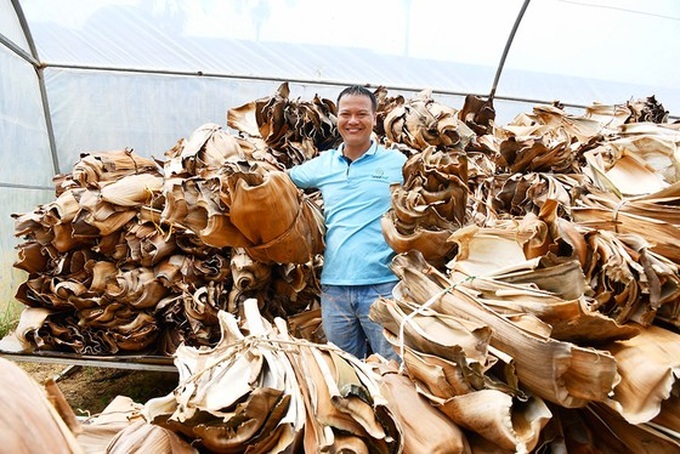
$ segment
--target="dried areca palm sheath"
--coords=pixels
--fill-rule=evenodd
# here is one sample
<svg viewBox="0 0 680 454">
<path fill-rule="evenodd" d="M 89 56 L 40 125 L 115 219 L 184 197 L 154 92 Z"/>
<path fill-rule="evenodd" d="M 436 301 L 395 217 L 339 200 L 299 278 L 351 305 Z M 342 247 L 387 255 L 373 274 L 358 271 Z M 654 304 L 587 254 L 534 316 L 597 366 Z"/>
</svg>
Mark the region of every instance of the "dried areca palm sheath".
<svg viewBox="0 0 680 454">
<path fill-rule="evenodd" d="M 319 211 L 292 182 L 284 172 L 260 172 L 256 169 L 251 172 L 235 172 L 229 175 L 226 183 L 229 189 L 231 199 L 230 214 L 233 223 L 251 243 L 247 248 L 250 255 L 257 260 L 284 263 L 306 263 L 323 250 L 323 223 Z"/>
<path fill-rule="evenodd" d="M 91 231 L 83 231 L 82 227 L 77 224 L 66 223 L 64 224 L 56 224 L 51 227 L 53 236 L 49 244 L 60 253 L 65 254 L 87 245 L 95 238 L 94 229 L 88 225 L 84 228 Z M 120 222 L 125 222 L 125 218 L 120 218 Z"/>
<path fill-rule="evenodd" d="M 327 339 L 323 330 L 320 307 L 316 307 L 316 308 L 304 310 L 292 315 L 288 316 L 286 320 L 292 336 L 301 339 L 305 339 L 311 342 L 322 344 L 327 342 Z"/>
<path fill-rule="evenodd" d="M 522 139 L 511 137 L 500 143 L 500 158 L 497 163 L 499 167 L 511 173 L 548 172 L 571 173 L 577 170 L 572 150 L 568 146 L 568 142 L 564 141 L 552 143 L 545 140 L 532 138 Z"/>
<path fill-rule="evenodd" d="M 30 274 L 44 271 L 48 265 L 48 252 L 44 246 L 35 241 L 23 242 L 17 246 L 17 258 L 13 265 L 16 268 L 23 270 Z"/>
<path fill-rule="evenodd" d="M 105 294 L 111 297 L 112 300 L 127 304 L 136 309 L 146 309 L 154 307 L 161 299 L 167 295 L 168 291 L 156 278 L 154 271 L 150 268 L 141 267 L 126 271 L 120 270 L 107 288 Z"/>
<path fill-rule="evenodd" d="M 373 452 L 398 453 L 402 452 L 403 446 L 403 435 L 401 429 L 390 408 L 389 403 L 380 392 L 379 383 L 380 378 L 372 368 L 363 361 L 359 360 L 354 356 L 341 350 L 335 350 L 334 353 L 350 366 L 354 369 L 356 376 L 361 384 L 367 391 L 375 417 L 376 423 L 380 425 L 385 436 L 377 439 L 373 438 L 369 438 L 367 443 Z M 346 406 L 341 403 L 338 408 Z M 339 384 L 343 382 L 338 380 Z"/>
<path fill-rule="evenodd" d="M 568 114 L 560 107 L 553 105 L 537 105 L 532 109 L 532 113 L 521 113 L 506 125 L 497 127 L 496 134 L 504 138 L 515 137 L 520 139 L 535 138 L 541 137 L 552 143 L 562 142 L 573 148 L 573 151 L 577 151 L 581 144 L 587 143 L 592 139 L 608 133 L 606 125 L 595 119 L 584 116 L 577 116 Z"/>
<path fill-rule="evenodd" d="M 456 202 L 453 191 L 441 190 L 444 183 L 438 185 L 439 193 L 429 192 L 421 186 L 424 179 L 414 178 L 408 180 L 412 186 L 408 188 L 402 185 L 394 184 L 390 186 L 393 216 L 395 221 L 402 229 L 413 230 L 420 228 L 434 231 L 439 230 L 452 230 L 462 225 L 455 220 L 452 212 L 456 209 L 464 209 L 465 197 L 460 201 Z M 453 207 L 457 203 L 463 203 L 463 208 Z"/>
<path fill-rule="evenodd" d="M 585 173 L 590 176 L 600 189 L 612 192 L 620 196 L 637 196 L 657 192 L 669 186 L 659 172 L 641 158 L 625 151 L 617 152 L 610 144 L 606 144 L 584 153 L 587 165 L 584 169 Z"/>
<path fill-rule="evenodd" d="M 192 438 L 199 439 L 201 444 L 212 451 L 221 452 L 241 452 L 249 445 L 255 452 L 259 449 L 277 452 L 293 447 L 299 438 L 304 422 L 304 407 L 295 375 L 285 355 L 265 339 L 272 334 L 270 326 L 260 318 L 256 300 L 249 300 L 246 306 L 246 312 L 249 335 L 245 336 L 240 330 L 234 317 L 226 312 L 219 312 L 219 319 L 223 335 L 222 339 L 214 348 L 197 350 L 189 347 L 181 347 L 177 350 L 175 362 L 180 373 L 180 385 L 172 395 L 149 401 L 145 407 L 146 417 L 150 421 L 183 433 Z"/>
<path fill-rule="evenodd" d="M 227 113 L 227 125 L 253 137 L 261 137 L 272 149 L 277 150 L 285 148 L 288 142 L 301 142 L 308 138 L 313 142 L 316 149 L 323 150 L 331 148 L 337 143 L 337 134 L 335 126 L 336 106 L 331 100 L 315 96 L 311 101 L 289 100 L 290 89 L 287 82 L 283 82 L 279 87 L 275 95 L 258 99 L 239 107 L 229 109 Z"/>
<path fill-rule="evenodd" d="M 467 95 L 463 106 L 457 114 L 458 118 L 464 122 L 478 136 L 492 134 L 496 113 L 491 99 L 484 100 L 475 95 Z"/>
<path fill-rule="evenodd" d="M 677 313 L 680 284 L 680 276 L 677 264 L 654 252 L 644 239 L 636 235 L 620 235 L 602 230 L 590 230 L 585 233 L 586 240 L 592 253 L 588 262 L 583 268 L 594 294 L 595 301 L 592 307 L 622 323 L 631 320 L 644 325 L 651 324 L 661 306 L 675 307 L 669 314 Z M 670 322 L 676 324 L 680 322 L 676 317 Z"/>
<path fill-rule="evenodd" d="M 441 399 L 445 399 L 452 396 L 465 394 L 480 389 L 484 389 L 485 378 L 480 367 L 474 367 L 479 364 L 466 364 L 465 357 L 461 355 L 462 361 L 453 361 L 434 355 L 430 355 L 405 346 L 398 345 L 403 352 L 402 357 L 406 372 L 409 377 L 417 386 L 418 390 Z M 385 336 L 392 344 L 400 344 L 399 338 L 388 331 Z"/>
<path fill-rule="evenodd" d="M 136 153 L 131 149 L 124 149 L 122 150 L 117 150 L 82 153 L 78 162 L 74 166 L 70 178 L 81 187 L 99 187 L 101 182 L 108 182 L 115 181 L 124 176 L 137 174 L 158 172 L 158 167 L 155 161 L 141 156 Z M 64 181 L 60 186 L 64 186 L 68 183 Z"/>
<path fill-rule="evenodd" d="M 582 175 L 573 173 L 567 174 L 531 173 L 498 174 L 481 182 L 476 189 L 476 199 L 482 201 L 487 205 L 486 209 L 501 215 L 523 216 L 528 213 L 538 213 L 543 205 L 548 200 L 553 199 L 558 201 L 562 213 L 574 204 L 572 194 L 574 188 L 579 187 L 588 179 Z"/>
<path fill-rule="evenodd" d="M 496 161 L 491 154 L 480 150 L 467 148 L 466 152 L 468 171 L 467 169 L 470 192 L 475 193 L 482 181 L 495 175 L 497 167 Z M 468 199 L 468 204 L 477 203 L 473 196 L 469 194 Z"/>
<path fill-rule="evenodd" d="M 679 233 L 677 207 L 680 196 L 680 183 L 676 183 L 671 186 L 654 194 L 632 199 L 621 199 L 610 193 L 593 191 L 579 199 L 571 211 L 574 221 L 584 226 L 599 229 L 610 230 L 619 233 L 626 233 L 637 234 L 648 240 L 652 250 L 680 264 L 680 254 L 675 244 Z"/>
<path fill-rule="evenodd" d="M 521 274 L 516 271 L 488 277 L 477 275 L 472 279 L 464 282 L 460 285 L 471 290 L 480 301 L 500 314 L 515 316 L 519 314 L 531 314 L 550 325 L 549 335 L 554 339 L 579 343 L 587 343 L 629 339 L 639 333 L 639 329 L 633 326 L 619 324 L 614 320 L 592 309 L 584 296 L 585 285 L 577 284 L 584 281 L 584 276 L 577 262 L 573 261 L 564 264 L 572 264 L 573 273 L 567 273 L 564 266 L 557 266 L 555 271 L 550 272 L 550 282 L 546 283 L 547 278 L 541 278 L 540 272 L 546 268 L 527 267 Z M 449 275 L 452 280 L 457 281 L 466 275 L 456 274 L 458 262 L 452 268 Z M 511 283 L 517 280 L 519 274 L 523 283 Z M 581 288 L 580 292 L 573 292 L 572 287 Z M 570 294 L 569 299 L 563 294 Z M 539 276 L 532 280 L 533 275 Z M 565 287 L 562 292 L 559 287 Z"/>
<path fill-rule="evenodd" d="M 272 272 L 272 268 L 271 264 L 267 264 L 255 261 L 248 255 L 245 249 L 241 248 L 233 248 L 230 263 L 231 274 L 234 284 L 234 288 L 242 291 L 261 288 L 267 284 L 271 278 Z"/>
<path fill-rule="evenodd" d="M 176 145 L 165 154 L 167 159 L 164 164 L 165 175 L 169 177 L 178 176 L 199 176 L 203 178 L 210 178 L 227 161 L 247 160 L 247 157 L 236 137 L 223 130 L 220 125 L 212 123 L 206 123 L 195 130 L 188 140 L 180 139 Z"/>
<path fill-rule="evenodd" d="M 324 347 L 290 338 L 283 319 L 275 319 L 277 331 L 259 315 L 256 299 L 249 299 L 244 302 L 245 324 L 241 327 L 234 316 L 225 312 L 218 314 L 223 336 L 215 348 L 199 349 L 183 346 L 177 350 L 175 362 L 180 374 L 180 384 L 173 394 L 149 401 L 145 407 L 145 416 L 149 421 L 182 433 L 212 452 L 300 452 L 303 444 L 306 452 L 339 450 L 344 446 L 366 446 L 367 452 L 398 453 L 402 448 L 400 430 L 379 390 L 374 373 L 359 361 L 331 346 Z"/>
<path fill-rule="evenodd" d="M 14 353 L 30 353 L 34 351 L 37 346 L 32 342 L 33 336 L 42 326 L 47 318 L 53 311 L 42 307 L 27 307 L 22 310 L 19 319 L 18 324 L 11 333 L 0 339 L 0 350 L 5 352 Z"/>
<path fill-rule="evenodd" d="M 311 138 L 305 138 L 301 141 L 292 141 L 286 142 L 280 149 L 269 149 L 269 155 L 263 155 L 263 159 L 277 166 L 279 171 L 302 163 L 315 157 L 320 153 Z"/>
<path fill-rule="evenodd" d="M 293 343 L 287 354 L 301 383 L 307 383 L 301 390 L 306 406 L 307 413 L 304 440 L 305 452 L 340 452 L 345 446 L 365 446 L 368 452 L 383 453 L 395 453 L 402 452 L 403 438 L 400 427 L 379 388 L 379 376 L 363 362 L 331 345 L 321 348 L 316 345 L 297 341 Z M 285 339 L 290 341 L 284 321 L 278 317 L 276 323 Z"/>
<path fill-rule="evenodd" d="M 384 427 L 378 422 L 377 417 L 373 409 L 372 397 L 369 391 L 358 378 L 354 369 L 339 358 L 333 358 L 333 352 L 324 354 L 316 350 L 312 351 L 323 377 L 325 385 L 328 389 L 330 401 L 338 411 L 350 417 L 353 422 L 358 425 L 356 434 L 362 438 L 372 437 L 377 440 L 386 439 L 387 435 Z M 337 366 L 346 366 L 341 369 Z"/>
<path fill-rule="evenodd" d="M 386 241 L 396 252 L 403 252 L 413 249 L 421 251 L 426 258 L 433 263 L 442 264 L 453 249 L 454 245 L 447 245 L 445 241 L 448 233 L 465 223 L 468 187 L 467 182 L 467 160 L 464 155 L 447 153 L 436 150 L 431 146 L 421 153 L 411 156 L 404 167 L 405 184 L 390 186 L 392 207 L 382 220 L 382 228 Z"/>
<path fill-rule="evenodd" d="M 639 335 L 623 342 L 617 342 L 609 344 L 604 347 L 611 352 L 617 362 L 619 372 L 622 378 L 620 383 L 615 387 L 613 397 L 607 401 L 608 405 L 619 413 L 631 424 L 638 424 L 649 421 L 660 413 L 662 402 L 670 397 L 673 388 L 678 385 L 680 377 L 680 334 L 652 325 L 641 330 Z"/>
<path fill-rule="evenodd" d="M 127 207 L 137 207 L 144 204 L 149 204 L 154 195 L 160 193 L 163 186 L 163 178 L 157 175 L 146 173 L 125 176 L 117 180 L 101 186 L 100 192 L 102 200 L 115 205 Z"/>
<path fill-rule="evenodd" d="M 398 255 L 393 262 L 393 269 L 404 284 L 412 298 L 419 304 L 423 304 L 433 298 L 432 308 L 440 312 L 487 324 L 492 330 L 491 345 L 513 357 L 520 380 L 529 390 L 545 399 L 567 407 L 581 407 L 592 401 L 603 401 L 612 390 L 619 379 L 614 358 L 607 352 L 589 349 L 529 333 L 483 305 L 468 292 L 459 288 L 454 288 L 448 279 L 426 263 L 417 252 Z"/>
<path fill-rule="evenodd" d="M 397 253 L 406 252 L 410 250 L 417 250 L 421 252 L 430 263 L 440 264 L 445 262 L 453 250 L 455 246 L 447 242 L 447 240 L 451 234 L 451 230 L 445 229 L 441 230 L 424 227 L 417 225 L 403 225 L 396 216 L 394 209 L 390 209 L 381 219 L 381 228 L 387 244 Z"/>
<path fill-rule="evenodd" d="M 680 159 L 677 155 L 677 149 L 680 144 L 680 131 L 661 125 L 646 123 L 647 124 L 627 125 L 621 128 L 620 138 L 608 141 L 606 145 L 608 149 L 614 149 L 617 155 L 634 156 L 646 164 L 668 184 L 673 184 L 680 181 Z"/>
<path fill-rule="evenodd" d="M 158 325 L 153 316 L 143 312 L 140 312 L 135 315 L 134 321 L 127 323 L 116 323 L 112 329 L 107 330 L 106 334 L 119 350 L 123 352 L 143 352 L 151 349 L 157 339 L 159 330 Z"/>
<path fill-rule="evenodd" d="M 652 419 L 649 423 L 651 426 L 674 436 L 675 438 L 680 439 L 680 390 L 673 390 L 671 396 L 663 401 L 661 405 L 661 410 L 659 414 Z"/>
<path fill-rule="evenodd" d="M 147 267 L 154 266 L 177 251 L 177 247 L 173 236 L 168 237 L 157 225 L 150 222 L 131 224 L 123 236 L 129 252 L 130 260 Z"/>
<path fill-rule="evenodd" d="M 75 437 L 45 394 L 44 390 L 20 367 L 8 360 L 0 357 L 0 404 L 3 410 L 0 415 L 0 436 L 3 452 L 28 452 L 83 453 Z"/>
<path fill-rule="evenodd" d="M 581 297 L 589 290 L 581 265 L 577 260 L 569 260 L 552 262 L 541 257 L 537 257 L 518 264 L 511 270 L 493 274 L 493 278 L 508 284 L 527 285 L 534 284 L 535 288 L 546 291 L 566 299 L 573 299 Z M 452 274 L 457 270 L 454 265 L 448 273 Z M 570 285 L 564 285 L 568 281 Z"/>
<path fill-rule="evenodd" d="M 120 431 L 139 421 L 143 421 L 140 411 L 142 404 L 136 403 L 128 396 L 117 395 L 106 406 L 101 412 L 86 419 L 80 424 L 80 431 L 77 436 L 77 441 L 84 451 L 89 453 L 94 452 L 104 452 L 108 444 L 116 435 Z"/>
<path fill-rule="evenodd" d="M 516 228 L 481 228 L 474 225 L 470 225 L 452 232 L 447 241 L 457 246 L 456 255 L 445 265 L 449 270 L 472 276 L 487 276 L 506 272 L 515 269 L 521 264 L 526 262 L 523 245 L 530 237 L 528 232 L 523 232 Z"/>
<path fill-rule="evenodd" d="M 421 153 L 411 156 L 403 166 L 404 182 L 402 186 L 408 191 L 417 191 L 424 202 L 432 205 L 440 217 L 457 226 L 463 225 L 466 219 L 465 207 L 467 203 L 468 187 L 467 158 L 466 154 L 458 152 L 454 153 L 441 151 L 429 146 Z"/>
<path fill-rule="evenodd" d="M 236 130 L 244 133 L 253 138 L 259 138 L 261 137 L 257 122 L 256 112 L 257 108 L 257 101 L 252 101 L 241 106 L 228 109 L 227 114 L 227 125 Z"/>
<path fill-rule="evenodd" d="M 250 241 L 254 245 L 266 243 L 275 239 L 284 233 L 294 224 L 300 213 L 299 208 L 301 200 L 301 195 L 284 172 L 263 173 L 256 168 L 252 171 L 242 172 L 236 171 L 227 176 L 226 183 L 230 197 L 230 212 L 235 225 Z"/>
<path fill-rule="evenodd" d="M 331 403 L 331 395 L 328 388 L 325 384 L 325 371 L 321 369 L 318 356 L 314 354 L 314 350 L 303 345 L 297 349 L 287 353 L 300 383 L 312 384 L 301 388 L 305 400 L 306 410 L 306 418 L 304 438 L 304 444 L 305 452 L 317 452 L 331 449 L 335 445 L 336 433 L 365 434 L 358 423 L 348 415 L 341 412 Z"/>
<path fill-rule="evenodd" d="M 52 288 L 53 281 L 43 273 L 39 273 L 34 277 L 30 277 L 20 285 L 16 292 L 15 296 L 17 300 L 30 307 L 41 307 L 49 309 L 71 309 L 70 304 L 61 297 L 53 293 Z"/>
<path fill-rule="evenodd" d="M 626 101 L 626 106 L 631 110 L 631 117 L 628 123 L 667 123 L 669 113 L 660 102 L 656 100 L 654 95 L 641 99 Z"/>
<path fill-rule="evenodd" d="M 457 454 L 470 453 L 471 451 L 464 432 L 454 423 L 441 412 L 433 407 L 423 396 L 418 393 L 412 381 L 407 377 L 398 373 L 396 369 L 381 372 L 380 388 L 381 392 L 389 402 L 389 406 L 399 423 L 403 432 L 404 448 L 404 453 L 444 453 Z"/>
<path fill-rule="evenodd" d="M 597 404 L 592 404 L 583 409 L 568 409 L 561 407 L 551 407 L 555 416 L 544 430 L 544 441 L 542 449 L 549 449 L 553 452 L 595 452 L 620 453 L 624 452 L 667 453 L 677 452 L 677 442 L 667 435 L 651 427 L 647 424 L 633 425 L 627 422 L 617 413 L 603 405 Z"/>
<path fill-rule="evenodd" d="M 240 142 L 233 135 L 219 127 L 213 131 L 203 145 L 199 147 L 198 143 L 194 143 L 193 138 L 190 139 L 186 147 L 182 150 L 181 155 L 183 159 L 194 159 L 194 173 L 201 176 L 204 169 L 209 172 L 222 166 L 225 161 L 245 160 L 246 156 L 240 146 Z"/>
<path fill-rule="evenodd" d="M 298 209 L 298 215 L 289 229 L 270 241 L 245 248 L 251 256 L 257 260 L 264 262 L 303 264 L 311 263 L 318 254 L 322 254 L 325 246 L 324 239 L 325 227 L 322 210 L 303 194 Z"/>
<path fill-rule="evenodd" d="M 656 100 L 653 95 L 644 99 L 630 100 L 620 104 L 608 105 L 596 102 L 586 108 L 585 117 L 595 119 L 616 133 L 618 127 L 624 130 L 629 127 L 636 128 L 641 125 L 644 128 L 667 125 L 668 113 L 660 103 Z M 659 126 L 657 123 L 663 123 Z"/>
<path fill-rule="evenodd" d="M 662 255 L 658 254 L 651 249 L 651 245 L 641 237 L 636 235 L 621 235 L 620 238 L 625 245 L 633 251 L 632 255 L 636 257 L 644 271 L 648 286 L 644 288 L 647 292 L 644 296 L 644 304 L 639 305 L 636 311 L 632 314 L 631 319 L 643 325 L 650 325 L 660 313 L 665 316 L 665 321 L 680 328 L 680 266 Z"/>
<path fill-rule="evenodd" d="M 316 304 L 320 290 L 320 286 L 318 277 L 322 264 L 322 258 L 318 256 L 313 260 L 304 264 L 280 264 L 275 267 L 270 286 L 272 293 L 269 303 L 288 315 L 287 319 L 290 323 L 290 316 L 309 310 L 315 313 L 318 309 Z M 309 321 L 316 316 L 312 313 L 309 317 L 300 319 L 305 319 Z M 294 334 L 294 337 L 302 337 Z"/>
<path fill-rule="evenodd" d="M 669 435 L 647 424 L 631 424 L 613 410 L 602 404 L 592 404 L 579 411 L 594 435 L 592 445 L 601 452 L 644 452 L 664 454 L 673 454 L 680 451 L 680 438 L 675 435 Z"/>
<path fill-rule="evenodd" d="M 155 425 L 145 423 L 144 421 L 139 420 L 132 423 L 120 431 L 113 437 L 105 448 L 106 452 L 112 454 L 125 454 L 133 452 L 150 452 L 180 454 L 198 454 L 198 451 L 172 431 Z"/>
<path fill-rule="evenodd" d="M 478 434 L 503 449 L 513 450 L 517 453 L 527 453 L 532 451 L 539 441 L 542 429 L 553 415 L 546 405 L 540 398 L 534 397 L 518 409 L 514 409 L 512 396 L 499 391 L 486 389 L 472 392 L 458 396 L 454 396 L 444 400 L 432 397 L 433 401 L 437 407 L 459 425 Z"/>
<path fill-rule="evenodd" d="M 39 309 L 26 310 L 21 314 L 27 324 L 32 321 L 31 327 L 18 332 L 28 343 L 23 343 L 23 351 L 31 352 L 37 349 L 42 350 L 74 351 L 83 354 L 114 354 L 122 352 L 145 352 L 153 350 L 152 346 L 158 336 L 159 330 L 158 323 L 153 316 L 145 312 L 134 310 L 124 304 L 108 301 L 92 295 L 84 295 L 78 302 L 74 297 L 64 302 L 64 306 L 59 312 L 51 311 L 44 313 L 34 312 Z M 79 308 L 74 310 L 74 306 Z"/>
<path fill-rule="evenodd" d="M 109 235 L 120 230 L 126 224 L 137 216 L 138 211 L 134 208 L 115 205 L 101 200 L 96 192 L 90 191 L 80 199 L 81 209 L 71 225 L 72 231 L 71 235 L 75 237 L 97 237 Z"/>
<path fill-rule="evenodd" d="M 490 332 L 487 326 L 474 330 L 475 324 L 463 319 L 436 313 L 428 309 L 421 309 L 419 314 L 411 313 L 407 320 L 405 313 L 397 311 L 397 303 L 393 300 L 380 299 L 371 307 L 371 317 L 382 324 L 388 330 L 385 334 L 389 341 L 400 347 L 407 373 L 417 384 L 420 392 L 458 424 L 481 434 L 493 443 L 503 447 L 526 451 L 525 441 L 520 441 L 517 434 L 525 429 L 527 425 L 518 425 L 515 431 L 511 422 L 523 418 L 522 411 L 512 410 L 512 395 L 522 393 L 485 376 L 484 372 L 493 362 L 486 346 Z M 493 401 L 498 404 L 500 396 L 507 400 L 507 405 L 495 411 L 489 411 L 488 405 L 468 404 L 468 400 L 478 391 L 483 389 L 495 391 Z M 550 416 L 546 407 L 540 422 L 529 431 L 532 435 L 522 434 L 532 439 L 531 444 L 535 444 L 541 428 Z M 486 330 L 485 340 L 474 337 L 473 332 Z M 435 345 L 443 340 L 448 348 L 432 349 L 429 345 Z M 423 324 L 422 319 L 426 319 L 429 314 L 431 324 Z M 470 413 L 469 407 L 477 407 L 478 413 Z M 441 327 L 435 330 L 438 321 Z M 435 354 L 423 353 L 429 350 Z M 466 402 L 460 404 L 458 398 Z M 418 351 L 411 346 L 418 346 Z"/>
<path fill-rule="evenodd" d="M 166 180 L 164 194 L 166 203 L 161 215 L 162 220 L 171 225 L 176 225 L 189 230 L 196 234 L 205 245 L 216 247 L 242 247 L 253 245 L 233 223 L 228 209 L 220 199 L 220 188 L 221 184 L 218 179 L 204 180 L 199 178 L 177 179 Z"/>
<path fill-rule="evenodd" d="M 476 134 L 463 122 L 458 119 L 457 110 L 443 105 L 432 98 L 431 90 L 423 90 L 412 98 L 392 107 L 385 117 L 383 123 L 385 134 L 389 140 L 395 143 L 401 143 L 421 151 L 432 145 L 442 149 L 463 149 Z"/>
<path fill-rule="evenodd" d="M 409 320 L 395 310 L 390 311 L 392 315 L 388 315 L 383 308 L 395 306 L 394 300 L 377 300 L 371 308 L 371 317 L 385 326 L 387 339 L 400 348 L 407 373 L 417 385 L 419 392 L 460 425 L 481 434 L 493 443 L 506 448 L 526 452 L 526 443 L 535 445 L 541 428 L 550 417 L 550 413 L 541 400 L 522 406 L 523 410 L 513 409 L 512 400 L 513 395 L 528 399 L 520 391 L 484 375 L 484 371 L 493 362 L 484 342 L 472 342 L 473 331 L 461 330 L 462 326 L 474 327 L 468 321 L 459 319 L 458 328 L 453 325 L 454 317 L 435 313 L 430 310 L 421 311 L 422 315 L 411 315 Z M 449 333 L 418 321 L 428 314 L 434 320 L 448 320 Z M 448 337 L 452 340 L 448 349 L 439 349 L 436 354 L 427 354 L 422 351 L 431 350 L 427 344 L 436 343 Z M 528 407 L 540 412 L 542 417 L 534 419 L 524 413 Z M 533 420 L 534 426 L 519 423 L 516 428 L 510 421 L 518 421 L 525 418 Z M 475 397 L 477 392 L 483 389 L 494 394 Z M 490 411 L 491 403 L 481 404 L 487 399 L 494 403 L 494 411 Z M 495 408 L 500 401 L 506 404 Z M 520 436 L 531 440 L 521 441 Z M 396 336 L 394 332 L 398 332 L 404 336 Z M 417 345 L 418 351 L 410 346 Z M 456 331 L 460 332 L 457 336 L 452 334 Z M 455 343 L 456 337 L 461 342 Z M 483 347 L 483 352 L 477 351 Z"/>
<path fill-rule="evenodd" d="M 604 104 L 596 101 L 585 108 L 584 118 L 585 118 L 597 121 L 610 130 L 614 129 L 630 120 L 631 114 L 631 110 L 626 105 L 620 104 Z"/>
<path fill-rule="evenodd" d="M 491 333 L 487 325 L 473 323 L 426 309 L 419 310 L 417 305 L 391 299 L 378 298 L 371 307 L 370 314 L 371 319 L 379 323 L 388 330 L 407 346 L 422 352 L 442 357 L 461 364 L 462 368 L 476 362 L 479 369 L 487 367 L 487 348 Z"/>
<path fill-rule="evenodd" d="M 73 221 L 81 208 L 79 201 L 83 193 L 88 191 L 84 188 L 73 188 L 64 191 L 54 201 L 44 205 L 44 222 L 50 225 L 58 223 L 69 223 Z M 145 176 L 150 174 L 141 174 Z"/>
<path fill-rule="evenodd" d="M 46 220 L 46 208 L 43 204 L 30 212 L 22 213 L 14 213 L 11 215 L 14 220 L 14 235 L 17 237 L 25 237 L 36 240 L 39 244 L 44 245 L 48 244 L 54 238 L 54 234 L 48 226 Z"/>
<path fill-rule="evenodd" d="M 583 116 L 577 116 L 569 114 L 557 107 L 546 105 L 539 105 L 534 107 L 532 117 L 539 123 L 551 126 L 557 135 L 564 131 L 569 138 L 569 143 L 587 143 L 591 138 L 599 136 L 603 133 L 603 123 Z"/>
</svg>

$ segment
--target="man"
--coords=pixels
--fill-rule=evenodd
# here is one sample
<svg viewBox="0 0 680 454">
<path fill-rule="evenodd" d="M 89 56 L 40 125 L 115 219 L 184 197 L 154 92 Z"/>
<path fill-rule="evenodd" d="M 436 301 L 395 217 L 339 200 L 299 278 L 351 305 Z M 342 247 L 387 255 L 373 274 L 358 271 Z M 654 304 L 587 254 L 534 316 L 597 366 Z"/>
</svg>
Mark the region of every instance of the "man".
<svg viewBox="0 0 680 454">
<path fill-rule="evenodd" d="M 289 170 L 292 181 L 300 188 L 319 188 L 323 197 L 326 228 L 326 244 L 321 280 L 321 306 L 323 327 L 329 341 L 360 359 L 371 353 L 378 353 L 388 359 L 398 359 L 398 355 L 384 337 L 381 326 L 368 318 L 370 306 L 379 296 L 389 297 L 398 279 L 389 268 L 394 253 L 384 240 L 381 228 L 381 218 L 391 205 L 390 184 L 403 182 L 402 168 L 407 156 L 395 150 L 386 150 L 371 138 L 376 121 L 377 100 L 372 92 L 361 86 L 350 86 L 339 94 L 337 102 L 337 128 L 344 142 L 337 148 L 323 152 L 315 158 Z"/>
</svg>

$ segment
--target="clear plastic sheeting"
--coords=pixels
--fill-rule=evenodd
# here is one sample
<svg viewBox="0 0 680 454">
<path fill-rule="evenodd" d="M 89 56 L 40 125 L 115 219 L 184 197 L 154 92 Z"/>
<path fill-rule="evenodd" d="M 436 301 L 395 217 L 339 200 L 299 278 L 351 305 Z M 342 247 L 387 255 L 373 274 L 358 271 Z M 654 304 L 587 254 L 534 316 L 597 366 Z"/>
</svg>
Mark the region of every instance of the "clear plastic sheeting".
<svg viewBox="0 0 680 454">
<path fill-rule="evenodd" d="M 676 118 L 680 113 L 680 73 L 677 69 L 677 63 L 680 58 L 680 2 L 673 0 L 655 0 L 642 2 L 635 0 L 544 0 L 530 2 L 511 47 L 497 92 L 498 96 L 534 100 L 559 100 L 566 103 L 588 105 L 595 101 L 611 104 L 654 95 Z"/>
<path fill-rule="evenodd" d="M 193 131 L 206 122 L 211 122 L 226 125 L 226 111 L 228 106 L 236 107 L 258 98 L 272 95 L 280 85 L 278 81 L 228 80 L 217 78 L 107 72 L 53 69 L 46 71 L 46 83 L 54 124 L 69 126 L 55 128 L 55 141 L 60 154 L 60 173 L 68 172 L 84 152 L 129 148 L 146 157 L 161 157 L 181 138 L 188 138 Z M 338 88 L 321 85 L 290 83 L 291 98 L 312 99 L 316 94 L 335 100 Z M 465 100 L 461 97 L 440 95 L 438 101 L 460 108 Z M 407 97 L 417 92 L 402 92 Z M 160 105 L 164 108 L 151 108 Z"/>
<path fill-rule="evenodd" d="M 0 137 L 2 141 L 2 149 L 3 163 L 0 167 L 0 186 L 12 185 L 50 188 L 54 169 L 50 150 L 43 108 L 36 73 L 33 66 L 6 49 L 0 46 Z"/>
<path fill-rule="evenodd" d="M 17 46 L 25 52 L 30 53 L 27 39 L 22 29 L 18 18 L 12 5 L 10 0 L 0 0 L 0 41 L 2 37 Z"/>
</svg>

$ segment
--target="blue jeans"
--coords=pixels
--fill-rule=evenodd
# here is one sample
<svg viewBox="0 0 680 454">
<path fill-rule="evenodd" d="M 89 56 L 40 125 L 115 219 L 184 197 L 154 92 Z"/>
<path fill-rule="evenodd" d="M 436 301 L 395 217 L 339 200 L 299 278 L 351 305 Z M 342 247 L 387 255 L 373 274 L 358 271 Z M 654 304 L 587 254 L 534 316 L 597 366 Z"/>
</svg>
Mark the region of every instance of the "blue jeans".
<svg viewBox="0 0 680 454">
<path fill-rule="evenodd" d="M 400 361 L 399 357 L 395 351 L 382 334 L 383 329 L 381 325 L 369 319 L 369 310 L 372 303 L 380 296 L 389 298 L 396 282 L 379 284 L 354 286 L 321 285 L 321 300 L 322 322 L 324 331 L 328 340 L 343 350 L 352 354 L 361 360 L 371 353 L 378 353 L 385 358 Z"/>
</svg>

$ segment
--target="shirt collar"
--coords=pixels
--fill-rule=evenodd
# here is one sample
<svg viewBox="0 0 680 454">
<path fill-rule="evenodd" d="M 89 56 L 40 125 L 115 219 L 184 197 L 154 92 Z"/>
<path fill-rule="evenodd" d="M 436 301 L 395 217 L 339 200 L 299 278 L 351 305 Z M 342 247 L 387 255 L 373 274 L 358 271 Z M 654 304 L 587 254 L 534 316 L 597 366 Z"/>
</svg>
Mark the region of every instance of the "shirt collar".
<svg viewBox="0 0 680 454">
<path fill-rule="evenodd" d="M 377 151 L 378 147 L 378 145 L 377 141 L 372 139 L 371 141 L 371 145 L 367 151 L 359 158 L 357 159 L 360 159 L 367 155 L 375 155 Z M 341 144 L 340 144 L 336 150 L 338 160 L 339 159 L 343 159 L 343 151 L 345 144 L 343 143 Z"/>
</svg>

